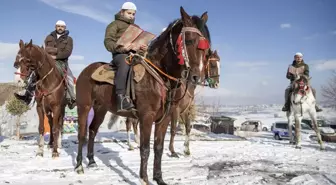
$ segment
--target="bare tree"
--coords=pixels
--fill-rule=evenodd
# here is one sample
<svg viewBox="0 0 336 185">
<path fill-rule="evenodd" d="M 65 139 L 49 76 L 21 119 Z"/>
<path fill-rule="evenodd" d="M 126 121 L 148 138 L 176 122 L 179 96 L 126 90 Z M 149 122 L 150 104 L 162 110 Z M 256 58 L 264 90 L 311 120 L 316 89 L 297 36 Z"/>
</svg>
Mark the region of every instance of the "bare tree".
<svg viewBox="0 0 336 185">
<path fill-rule="evenodd" d="M 333 71 L 332 76 L 327 84 L 322 86 L 322 94 L 325 99 L 329 104 L 330 105 L 334 108 L 336 108 L 336 71 Z"/>
</svg>

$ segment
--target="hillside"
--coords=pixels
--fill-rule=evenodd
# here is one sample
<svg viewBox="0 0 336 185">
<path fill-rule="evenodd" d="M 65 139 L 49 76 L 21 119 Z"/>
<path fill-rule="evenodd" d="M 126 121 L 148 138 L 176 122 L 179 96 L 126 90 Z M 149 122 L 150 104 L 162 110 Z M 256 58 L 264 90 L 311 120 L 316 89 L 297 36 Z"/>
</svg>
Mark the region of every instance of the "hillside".
<svg viewBox="0 0 336 185">
<path fill-rule="evenodd" d="M 13 93 L 19 90 L 19 88 L 16 84 L 12 83 L 0 83 L 0 106 L 3 105 L 8 98 L 13 95 Z"/>
</svg>

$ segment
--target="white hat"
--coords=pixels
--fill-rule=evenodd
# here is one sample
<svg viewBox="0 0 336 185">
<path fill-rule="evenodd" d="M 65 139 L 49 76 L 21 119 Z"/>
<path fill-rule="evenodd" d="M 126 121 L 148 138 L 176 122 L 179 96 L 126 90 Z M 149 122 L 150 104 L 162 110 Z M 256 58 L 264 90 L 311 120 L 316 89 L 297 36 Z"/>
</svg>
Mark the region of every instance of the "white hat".
<svg viewBox="0 0 336 185">
<path fill-rule="evenodd" d="M 299 52 L 297 52 L 296 54 L 295 52 L 295 56 L 299 56 L 303 57 L 303 54 Z"/>
<path fill-rule="evenodd" d="M 66 26 L 66 23 L 62 20 L 58 20 L 56 23 L 56 25 L 62 26 Z"/>
<path fill-rule="evenodd" d="M 122 5 L 121 9 L 126 10 L 135 10 L 136 12 L 137 9 L 135 4 L 131 2 L 126 2 Z"/>
</svg>

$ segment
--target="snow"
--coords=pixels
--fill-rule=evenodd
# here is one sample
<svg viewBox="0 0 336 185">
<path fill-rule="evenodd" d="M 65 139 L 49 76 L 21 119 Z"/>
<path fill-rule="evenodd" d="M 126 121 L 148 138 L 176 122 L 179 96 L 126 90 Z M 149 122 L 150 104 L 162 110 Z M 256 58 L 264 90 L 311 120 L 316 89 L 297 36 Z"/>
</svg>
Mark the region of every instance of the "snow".
<svg viewBox="0 0 336 185">
<path fill-rule="evenodd" d="M 268 184 L 331 184 L 336 181 L 336 144 L 327 143 L 327 151 L 319 151 L 317 141 L 304 140 L 302 150 L 296 149 L 285 140 L 279 141 L 273 139 L 271 133 L 261 132 L 245 140 L 239 139 L 241 137 L 229 136 L 224 134 L 216 135 L 216 138 L 224 138 L 221 140 L 206 140 L 207 137 L 211 138 L 215 134 L 194 136 L 190 144 L 191 156 L 182 156 L 184 136 L 177 135 L 175 142 L 176 151 L 180 154 L 180 158 L 170 158 L 168 149 L 169 133 L 166 135 L 162 169 L 164 179 L 169 184 Z M 41 185 L 47 182 L 49 185 L 64 184 L 140 184 L 138 176 L 140 161 L 139 150 L 129 151 L 126 141 L 127 136 L 126 132 L 107 132 L 101 131 L 97 136 L 95 147 L 95 158 L 98 165 L 96 169 L 85 169 L 84 175 L 78 175 L 73 171 L 77 152 L 76 134 L 64 135 L 60 158 L 56 159 L 51 159 L 51 151 L 45 148 L 44 158 L 35 157 L 37 146 L 36 137 L 21 141 L 10 140 L 6 138 L 0 144 L 0 184 L 30 184 Z M 153 149 L 151 151 L 148 168 L 149 179 L 152 177 L 153 155 Z M 235 140 L 226 140 L 225 138 L 235 138 Z M 86 148 L 83 156 L 86 156 Z M 199 137 L 203 137 L 202 142 Z"/>
<path fill-rule="evenodd" d="M 313 185 L 317 184 L 326 185 L 336 184 L 336 143 L 325 143 L 327 151 L 320 151 L 317 141 L 309 139 L 309 134 L 302 133 L 302 149 L 296 149 L 286 140 L 274 140 L 271 132 L 247 132 L 237 131 L 236 135 L 218 134 L 207 134 L 193 129 L 190 141 L 191 156 L 183 156 L 184 146 L 184 135 L 175 136 L 175 150 L 181 158 L 171 158 L 168 150 L 170 134 L 169 127 L 165 140 L 164 153 L 162 159 L 162 166 L 163 178 L 168 184 L 179 185 L 195 184 L 200 185 L 247 185 L 251 184 L 258 185 L 288 184 L 293 185 Z M 95 149 L 95 158 L 98 168 L 87 169 L 86 145 L 83 150 L 85 174 L 79 175 L 73 171 L 76 163 L 77 143 L 77 134 L 67 134 L 63 136 L 63 141 L 60 157 L 56 159 L 51 159 L 51 151 L 45 146 L 43 158 L 35 156 L 38 147 L 36 140 L 37 136 L 28 137 L 20 141 L 13 140 L 7 137 L 0 137 L 0 185 L 5 184 L 17 185 L 22 184 L 47 185 L 75 185 L 136 184 L 140 184 L 139 178 L 140 156 L 139 149 L 129 150 L 127 143 L 127 134 L 124 130 L 123 122 L 114 126 L 110 131 L 107 127 L 108 116 L 107 114 L 96 138 Z M 262 106 L 262 108 L 256 107 L 250 107 L 226 108 L 226 116 L 236 116 L 245 119 L 256 119 L 267 122 L 272 122 L 275 114 L 285 121 L 284 113 L 279 111 L 281 107 L 273 107 Z M 152 147 L 151 149 L 148 167 L 149 180 L 153 184 L 157 184 L 152 181 L 154 152 Z M 321 115 L 331 120 L 336 117 L 334 112 L 327 110 Z M 154 137 L 152 134 L 151 147 L 154 143 Z M 31 122 L 35 122 L 36 117 L 31 117 Z M 132 141 L 133 146 L 137 144 Z M 230 112 L 236 112 L 231 115 Z"/>
</svg>

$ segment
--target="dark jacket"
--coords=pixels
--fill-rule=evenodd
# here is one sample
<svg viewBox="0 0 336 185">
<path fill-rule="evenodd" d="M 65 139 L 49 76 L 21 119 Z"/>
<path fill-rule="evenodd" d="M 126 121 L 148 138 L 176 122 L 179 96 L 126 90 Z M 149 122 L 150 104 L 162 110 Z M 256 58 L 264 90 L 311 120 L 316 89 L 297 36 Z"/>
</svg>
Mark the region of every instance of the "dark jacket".
<svg viewBox="0 0 336 185">
<path fill-rule="evenodd" d="M 45 50 L 51 55 L 52 55 L 56 56 L 56 60 L 61 60 L 67 63 L 68 59 L 70 56 L 72 52 L 73 48 L 73 39 L 69 36 L 69 32 L 67 29 L 62 36 L 60 36 L 57 40 L 57 36 L 56 31 L 51 32 L 46 38 L 44 42 L 45 42 L 46 49 Z"/>
<path fill-rule="evenodd" d="M 293 61 L 292 65 L 290 65 L 296 68 L 300 68 L 303 67 L 304 69 L 304 70 L 303 74 L 307 76 L 308 78 L 309 76 L 309 66 L 303 61 L 300 63 L 295 62 L 297 61 Z M 286 75 L 286 77 L 288 80 L 289 78 L 292 83 L 295 79 L 295 76 L 293 74 L 289 73 L 288 69 Z"/>
<path fill-rule="evenodd" d="M 126 53 L 127 51 L 123 48 L 117 46 L 116 43 L 129 26 L 129 25 L 134 24 L 134 18 L 133 20 L 127 19 L 120 14 L 120 12 L 116 14 L 115 15 L 115 20 L 108 25 L 105 32 L 104 44 L 106 49 L 113 54 L 122 53 Z"/>
</svg>

